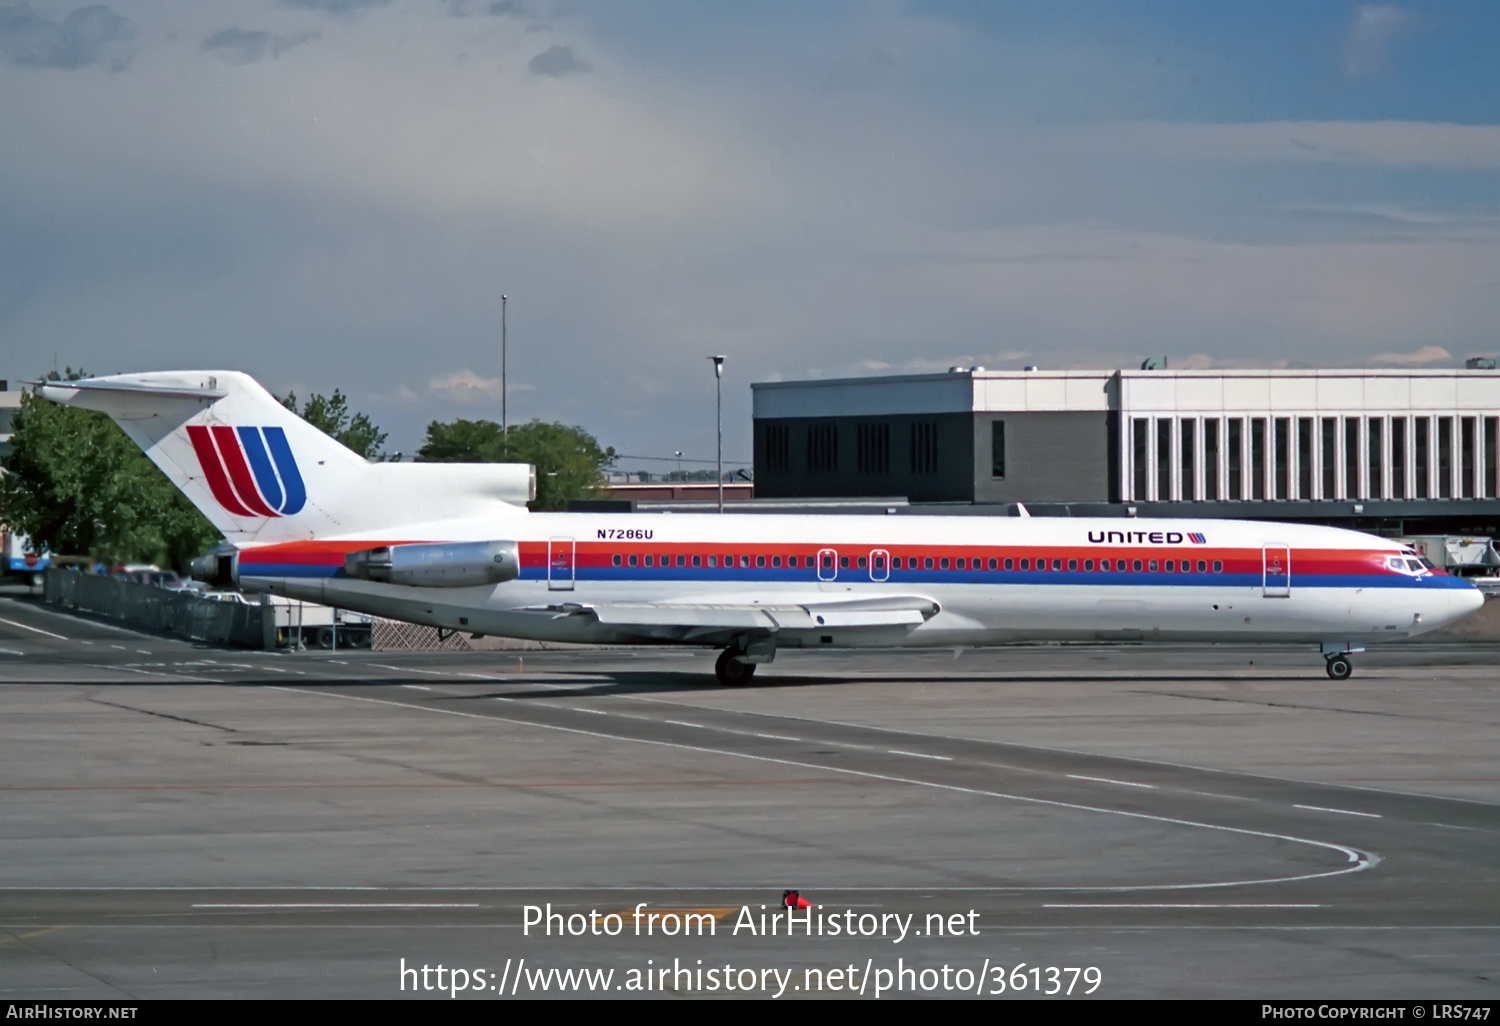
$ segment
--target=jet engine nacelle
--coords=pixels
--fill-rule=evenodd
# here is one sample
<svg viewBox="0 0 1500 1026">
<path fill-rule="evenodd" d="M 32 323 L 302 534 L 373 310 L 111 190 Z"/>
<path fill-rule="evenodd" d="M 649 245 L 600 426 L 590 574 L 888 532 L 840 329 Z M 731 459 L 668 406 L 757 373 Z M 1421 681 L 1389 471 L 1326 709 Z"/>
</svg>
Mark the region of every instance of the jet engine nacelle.
<svg viewBox="0 0 1500 1026">
<path fill-rule="evenodd" d="M 349 577 L 373 581 L 420 587 L 466 587 L 500 583 L 518 578 L 520 571 L 518 544 L 512 540 L 462 543 L 416 543 L 385 546 L 350 553 L 345 559 L 345 572 Z"/>
</svg>

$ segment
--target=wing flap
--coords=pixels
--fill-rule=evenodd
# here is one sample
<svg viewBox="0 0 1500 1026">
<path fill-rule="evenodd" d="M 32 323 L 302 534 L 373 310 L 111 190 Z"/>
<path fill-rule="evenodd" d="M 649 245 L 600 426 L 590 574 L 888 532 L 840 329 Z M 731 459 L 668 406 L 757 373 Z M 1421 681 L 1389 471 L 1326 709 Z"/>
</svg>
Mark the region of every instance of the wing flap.
<svg viewBox="0 0 1500 1026">
<path fill-rule="evenodd" d="M 772 603 L 596 603 L 570 604 L 556 609 L 560 613 L 593 615 L 600 624 L 625 628 L 682 628 L 700 631 L 729 630 L 758 630 L 762 631 L 877 628 L 897 626 L 917 627 L 939 611 L 938 603 L 921 596 L 884 596 L 877 598 L 838 602 Z"/>
</svg>

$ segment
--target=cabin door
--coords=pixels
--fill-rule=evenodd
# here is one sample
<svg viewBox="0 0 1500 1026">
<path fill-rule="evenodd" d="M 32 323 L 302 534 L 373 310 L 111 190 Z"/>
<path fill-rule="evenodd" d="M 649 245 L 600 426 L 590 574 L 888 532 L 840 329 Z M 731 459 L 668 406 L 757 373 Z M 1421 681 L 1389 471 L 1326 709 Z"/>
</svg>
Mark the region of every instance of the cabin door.
<svg viewBox="0 0 1500 1026">
<path fill-rule="evenodd" d="M 1289 597 L 1291 588 L 1291 564 L 1289 547 L 1284 545 L 1269 545 L 1263 548 L 1263 597 Z"/>
<path fill-rule="evenodd" d="M 574 590 L 574 572 L 576 544 L 572 537 L 552 537 L 548 543 L 548 565 L 547 569 L 549 590 L 568 591 Z"/>
</svg>

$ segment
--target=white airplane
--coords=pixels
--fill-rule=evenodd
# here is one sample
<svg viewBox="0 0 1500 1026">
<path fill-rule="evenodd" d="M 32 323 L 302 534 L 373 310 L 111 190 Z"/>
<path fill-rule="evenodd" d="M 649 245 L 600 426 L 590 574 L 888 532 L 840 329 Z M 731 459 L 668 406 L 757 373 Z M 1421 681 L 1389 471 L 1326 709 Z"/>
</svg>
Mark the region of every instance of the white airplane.
<svg viewBox="0 0 1500 1026">
<path fill-rule="evenodd" d="M 523 464 L 370 463 L 301 420 L 243 372 L 205 371 L 132 374 L 40 385 L 44 398 L 109 414 L 225 536 L 227 547 L 209 558 L 204 576 L 214 581 L 445 629 L 542 641 L 689 645 L 721 648 L 716 673 L 723 684 L 743 684 L 781 648 L 967 648 L 1028 641 L 1287 642 L 1320 646 L 1331 678 L 1349 677 L 1351 652 L 1436 629 L 1481 607 L 1484 598 L 1470 583 L 1442 572 L 1403 544 L 1339 528 L 1241 521 L 1015 517 L 534 513 L 523 505 L 535 495 L 535 469 Z"/>
</svg>

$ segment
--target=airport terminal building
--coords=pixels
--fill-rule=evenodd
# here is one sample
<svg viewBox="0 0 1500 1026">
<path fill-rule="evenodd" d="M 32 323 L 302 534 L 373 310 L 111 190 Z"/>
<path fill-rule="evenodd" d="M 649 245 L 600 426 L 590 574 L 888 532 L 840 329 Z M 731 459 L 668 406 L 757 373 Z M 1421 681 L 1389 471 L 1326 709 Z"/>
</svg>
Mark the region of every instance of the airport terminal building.
<svg viewBox="0 0 1500 1026">
<path fill-rule="evenodd" d="M 1463 370 L 1245 370 L 993 371 L 975 367 L 921 375 L 756 383 L 753 390 L 755 483 L 757 498 L 903 497 L 914 503 L 946 503 L 993 513 L 997 504 L 1025 503 L 1032 513 L 1067 515 L 1207 516 L 1328 522 L 1374 530 L 1499 533 L 1500 375 L 1491 361 L 1476 360 Z"/>
</svg>

